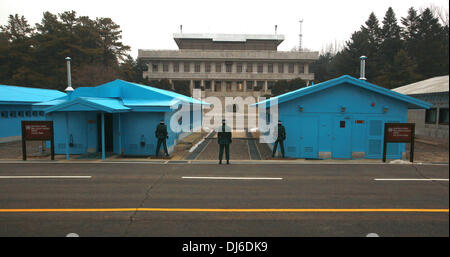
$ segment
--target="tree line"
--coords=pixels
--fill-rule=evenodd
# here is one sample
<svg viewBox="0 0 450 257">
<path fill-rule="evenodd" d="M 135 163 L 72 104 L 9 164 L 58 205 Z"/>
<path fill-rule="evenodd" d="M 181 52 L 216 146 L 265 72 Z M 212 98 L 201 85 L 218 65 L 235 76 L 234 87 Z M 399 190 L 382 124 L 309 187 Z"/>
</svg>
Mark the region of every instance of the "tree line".
<svg viewBox="0 0 450 257">
<path fill-rule="evenodd" d="M 381 23 L 373 12 L 369 16 L 365 24 L 361 26 L 360 30 L 354 32 L 341 50 L 336 53 L 329 51 L 321 53 L 318 60 L 312 64 L 311 69 L 315 74 L 316 82 L 325 81 L 344 74 L 359 78 L 360 56 L 368 57 L 366 64 L 366 78 L 370 82 L 390 89 L 432 77 L 449 74 L 449 35 L 448 14 L 440 21 L 439 16 L 430 8 L 426 8 L 420 13 L 412 7 L 408 10 L 407 16 L 400 18 L 400 25 L 393 10 L 390 6 Z"/>
<path fill-rule="evenodd" d="M 31 26 L 24 16 L 10 15 L 7 24 L 0 27 L 0 84 L 17 85 L 63 90 L 67 87 L 66 68 L 64 58 L 71 56 L 72 78 L 73 86 L 95 86 L 118 78 L 177 92 L 186 95 L 190 94 L 189 81 L 173 81 L 173 85 L 166 79 L 151 82 L 143 77 L 143 72 L 147 70 L 147 65 L 140 59 L 134 59 L 129 55 L 130 47 L 122 42 L 122 32 L 119 25 L 109 18 L 98 18 L 92 19 L 86 16 L 78 16 L 74 10 L 56 14 L 44 12 L 41 22 Z M 428 8 L 420 12 L 411 7 L 406 17 L 400 18 L 400 25 L 392 8 L 388 9 L 381 23 L 373 12 L 359 30 L 354 32 L 341 51 L 326 51 L 321 53 L 318 60 L 311 65 L 310 70 L 315 73 L 315 83 L 325 81 L 346 74 L 359 78 L 359 57 L 363 55 L 368 57 L 366 64 L 366 77 L 369 82 L 388 88 L 392 88 L 435 76 L 447 75 L 449 70 L 449 34 L 448 15 L 441 23 L 434 11 Z M 272 88 L 272 95 L 279 95 L 306 86 L 305 82 L 299 78 L 291 81 L 278 81 Z"/>
<path fill-rule="evenodd" d="M 31 26 L 25 17 L 17 14 L 9 15 L 7 24 L 0 27 L 0 84 L 64 90 L 67 86 L 67 75 L 65 57 L 71 57 L 72 83 L 74 87 L 87 86 L 94 86 L 111 81 L 118 78 L 132 82 L 150 85 L 169 90 L 174 90 L 184 94 L 189 94 L 189 84 L 185 81 L 176 82 L 173 89 L 168 80 L 154 81 L 149 81 L 143 78 L 142 73 L 148 67 L 140 60 L 135 60 L 129 55 L 130 47 L 122 42 L 122 32 L 119 25 L 109 18 L 98 18 L 92 19 L 87 16 L 77 16 L 76 11 L 68 11 L 57 14 L 49 12 L 44 12 L 41 22 Z"/>
</svg>

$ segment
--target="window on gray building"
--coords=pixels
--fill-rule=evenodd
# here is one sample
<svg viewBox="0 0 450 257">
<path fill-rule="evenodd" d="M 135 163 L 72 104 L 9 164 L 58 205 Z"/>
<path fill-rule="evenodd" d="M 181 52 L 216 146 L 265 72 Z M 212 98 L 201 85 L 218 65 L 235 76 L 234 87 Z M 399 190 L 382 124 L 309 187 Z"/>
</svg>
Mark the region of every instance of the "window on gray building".
<svg viewBox="0 0 450 257">
<path fill-rule="evenodd" d="M 239 91 L 243 91 L 243 82 L 241 81 L 237 81 L 236 84 L 236 90 Z"/>
<path fill-rule="evenodd" d="M 168 65 L 169 67 L 168 63 L 163 63 L 163 72 L 168 72 L 168 68 L 169 70 Z"/>
<path fill-rule="evenodd" d="M 431 108 L 427 110 L 426 109 L 425 118 L 425 123 L 430 124 L 434 124 L 436 123 L 437 113 L 437 109 L 435 108 Z"/>
<path fill-rule="evenodd" d="M 221 92 L 221 82 L 219 81 L 215 81 L 214 86 L 216 92 Z"/>
<path fill-rule="evenodd" d="M 194 67 L 195 67 L 194 71 L 195 69 L 195 72 L 200 72 L 200 63 L 198 62 L 196 62 Z"/>
<path fill-rule="evenodd" d="M 263 73 L 263 63 L 258 63 L 257 68 L 257 73 Z"/>
<path fill-rule="evenodd" d="M 439 124 L 448 125 L 449 123 L 449 108 L 440 108 L 439 111 Z"/>
<path fill-rule="evenodd" d="M 184 63 L 184 72 L 190 72 L 190 63 Z"/>
<path fill-rule="evenodd" d="M 211 88 L 211 81 L 204 81 L 204 86 L 206 90 L 210 90 Z"/>
<path fill-rule="evenodd" d="M 289 63 L 288 70 L 289 73 L 294 73 L 294 64 L 293 63 Z"/>
<path fill-rule="evenodd" d="M 275 81 L 268 81 L 268 90 L 272 90 L 275 84 Z"/>
<path fill-rule="evenodd" d="M 253 81 L 248 81 L 246 82 L 247 88 L 247 90 L 250 90 L 248 91 L 253 90 Z"/>
<path fill-rule="evenodd" d="M 264 90 L 264 81 L 257 81 L 257 85 L 255 89 L 255 91 L 259 91 Z"/>
<path fill-rule="evenodd" d="M 194 81 L 194 88 L 196 89 L 200 89 L 201 87 L 201 81 Z"/>
<path fill-rule="evenodd" d="M 227 92 L 231 92 L 232 90 L 232 82 L 231 81 L 227 81 L 226 84 L 226 90 Z"/>
<path fill-rule="evenodd" d="M 284 73 L 284 64 L 283 63 L 279 63 L 278 66 L 278 73 Z"/>
<path fill-rule="evenodd" d="M 247 72 L 249 73 L 253 72 L 253 63 L 247 63 Z"/>
<path fill-rule="evenodd" d="M 226 72 L 230 73 L 231 71 L 232 73 L 232 62 L 227 62 L 225 63 L 226 67 Z"/>
<path fill-rule="evenodd" d="M 273 73 L 273 65 L 274 64 L 270 63 L 268 65 L 268 73 Z"/>
<path fill-rule="evenodd" d="M 173 65 L 173 72 L 179 72 L 179 63 L 178 62 L 174 62 Z"/>
<path fill-rule="evenodd" d="M 221 72 L 221 67 L 222 67 L 221 63 L 216 63 L 215 66 L 215 71 L 217 72 Z"/>
<path fill-rule="evenodd" d="M 158 64 L 152 64 L 152 71 L 154 72 L 158 72 Z"/>
<path fill-rule="evenodd" d="M 211 63 L 207 62 L 206 64 L 205 62 L 205 72 L 209 72 L 207 73 L 211 72 Z"/>
<path fill-rule="evenodd" d="M 242 63 L 237 63 L 236 70 L 239 74 L 240 73 L 242 72 Z"/>
<path fill-rule="evenodd" d="M 304 70 L 305 72 L 304 68 L 304 64 L 302 63 L 298 63 L 298 73 L 300 74 L 304 74 Z"/>
</svg>

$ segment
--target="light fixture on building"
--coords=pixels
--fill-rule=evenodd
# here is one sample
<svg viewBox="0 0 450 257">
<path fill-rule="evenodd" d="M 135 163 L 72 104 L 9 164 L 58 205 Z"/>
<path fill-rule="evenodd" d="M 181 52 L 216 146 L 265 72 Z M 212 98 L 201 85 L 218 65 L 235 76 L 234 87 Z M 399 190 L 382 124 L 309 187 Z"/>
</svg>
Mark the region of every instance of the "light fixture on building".
<svg viewBox="0 0 450 257">
<path fill-rule="evenodd" d="M 388 112 L 388 106 L 384 106 L 383 108 L 383 112 L 386 113 Z"/>
<path fill-rule="evenodd" d="M 70 134 L 69 139 L 69 146 L 72 147 L 74 146 L 74 143 L 73 136 L 74 135 Z"/>
<path fill-rule="evenodd" d="M 141 147 L 144 147 L 146 144 L 144 135 L 141 135 L 141 138 L 140 143 Z"/>
<path fill-rule="evenodd" d="M 345 106 L 341 106 L 341 112 L 345 112 L 346 111 L 346 107 Z"/>
<path fill-rule="evenodd" d="M 298 106 L 300 112 L 303 112 L 303 106 Z"/>
</svg>

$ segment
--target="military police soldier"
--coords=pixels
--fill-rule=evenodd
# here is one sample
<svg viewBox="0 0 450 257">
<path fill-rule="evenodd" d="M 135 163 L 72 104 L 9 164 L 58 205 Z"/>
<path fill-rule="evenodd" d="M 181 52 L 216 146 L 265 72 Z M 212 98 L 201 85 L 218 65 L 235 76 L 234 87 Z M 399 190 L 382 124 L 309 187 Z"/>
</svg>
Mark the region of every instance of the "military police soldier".
<svg viewBox="0 0 450 257">
<path fill-rule="evenodd" d="M 218 135 L 219 153 L 219 164 L 223 164 L 222 163 L 223 152 L 225 148 L 225 151 L 227 163 L 228 165 L 229 163 L 230 156 L 229 149 L 229 144 L 232 143 L 232 134 L 230 128 L 225 124 L 225 120 L 222 120 L 222 126 L 219 128 Z"/>
<path fill-rule="evenodd" d="M 281 150 L 281 151 L 283 159 L 285 157 L 284 150 L 284 143 L 283 143 L 286 138 L 286 134 L 285 129 L 281 122 L 282 121 L 278 121 L 278 133 L 277 138 L 274 144 L 273 150 L 272 157 L 274 157 L 277 150 L 277 146 L 279 142 Z"/>
<path fill-rule="evenodd" d="M 154 155 L 158 156 L 161 145 L 162 144 L 163 144 L 165 155 L 165 156 L 169 156 L 167 149 L 166 139 L 168 138 L 167 126 L 165 124 L 163 120 L 161 120 L 156 129 L 155 133 L 155 137 L 158 139 L 157 143 L 156 154 Z"/>
</svg>

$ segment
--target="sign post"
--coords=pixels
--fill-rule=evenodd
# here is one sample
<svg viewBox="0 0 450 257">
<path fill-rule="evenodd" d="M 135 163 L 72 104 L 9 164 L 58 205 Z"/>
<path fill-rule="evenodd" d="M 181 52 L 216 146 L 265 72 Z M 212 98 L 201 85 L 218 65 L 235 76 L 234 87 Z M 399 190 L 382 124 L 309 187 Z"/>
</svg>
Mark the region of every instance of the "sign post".
<svg viewBox="0 0 450 257">
<path fill-rule="evenodd" d="M 23 160 L 26 160 L 26 141 L 46 141 L 51 140 L 51 160 L 54 160 L 54 138 L 53 121 L 21 121 L 22 131 L 22 146 Z"/>
<path fill-rule="evenodd" d="M 386 162 L 386 155 L 387 143 L 410 143 L 410 162 L 413 162 L 414 152 L 415 130 L 415 123 L 385 123 L 384 135 L 383 154 L 383 162 Z"/>
</svg>

